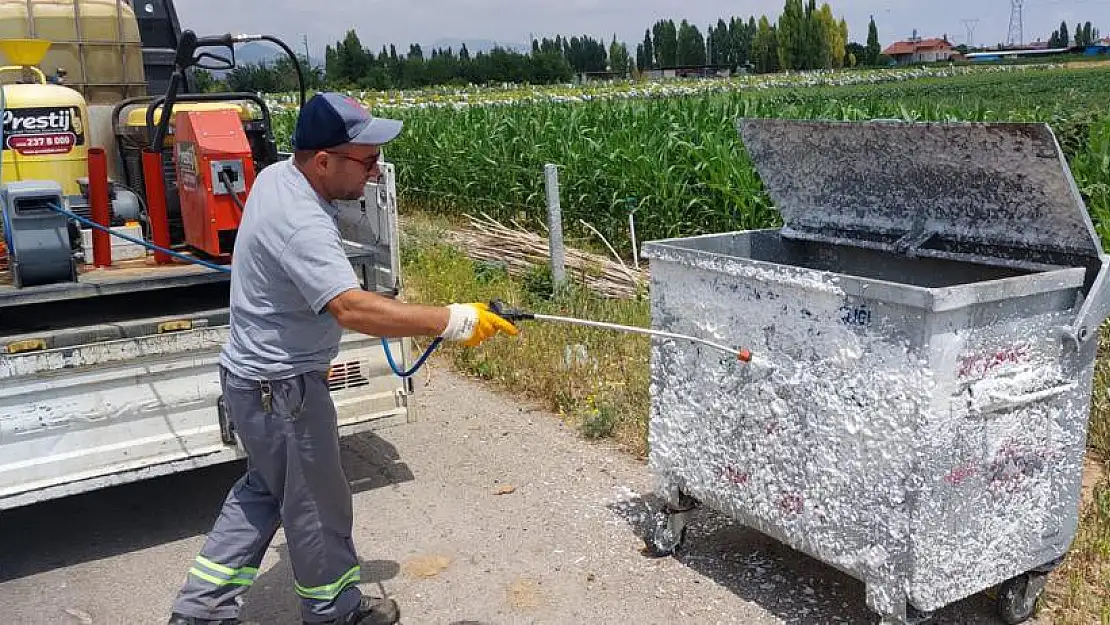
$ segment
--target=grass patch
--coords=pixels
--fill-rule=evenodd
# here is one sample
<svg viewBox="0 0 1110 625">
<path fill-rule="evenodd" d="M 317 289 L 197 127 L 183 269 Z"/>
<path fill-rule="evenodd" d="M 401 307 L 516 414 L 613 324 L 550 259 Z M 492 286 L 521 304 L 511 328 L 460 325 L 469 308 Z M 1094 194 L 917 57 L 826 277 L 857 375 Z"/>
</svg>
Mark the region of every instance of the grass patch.
<svg viewBox="0 0 1110 625">
<path fill-rule="evenodd" d="M 1056 625 L 1110 625 L 1110 479 L 1104 479 L 1095 487 L 1082 515 L 1078 534 L 1064 566 L 1053 574 L 1047 592 L 1046 613 Z"/>
<path fill-rule="evenodd" d="M 1055 625 L 1110 625 L 1110 473 L 1105 472 L 1094 486 L 1086 500 L 1077 536 L 1065 563 L 1052 577 L 1046 592 L 1047 599 L 1045 609 Z M 1110 459 L 1110 332 L 1104 328 L 1100 338 L 1100 350 L 1095 372 L 1090 429 L 1088 440 L 1089 454 L 1105 467 Z"/>
<path fill-rule="evenodd" d="M 521 322 L 518 338 L 499 337 L 476 350 L 445 344 L 431 360 L 431 364 L 448 361 L 460 372 L 487 380 L 507 390 L 523 394 L 562 416 L 586 438 L 614 440 L 631 453 L 643 458 L 647 449 L 647 432 L 650 340 L 646 337 L 553 323 Z M 650 325 L 649 301 L 602 299 L 572 285 L 565 293 L 553 298 L 550 274 L 541 269 L 515 279 L 497 264 L 473 262 L 458 250 L 443 244 L 442 227 L 437 221 L 418 214 L 407 214 L 402 253 L 407 299 L 424 304 L 502 300 L 512 306 L 535 312 L 585 318 L 646 327 Z"/>
</svg>

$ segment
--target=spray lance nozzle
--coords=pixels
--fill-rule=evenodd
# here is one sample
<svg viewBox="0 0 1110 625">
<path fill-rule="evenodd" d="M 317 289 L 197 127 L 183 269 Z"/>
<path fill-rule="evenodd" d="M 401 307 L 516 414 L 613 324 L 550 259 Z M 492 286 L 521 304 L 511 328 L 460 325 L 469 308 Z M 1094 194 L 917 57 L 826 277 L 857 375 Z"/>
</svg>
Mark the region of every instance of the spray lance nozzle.
<svg viewBox="0 0 1110 625">
<path fill-rule="evenodd" d="M 514 324 L 523 320 L 535 320 L 535 315 L 521 310 L 509 307 L 502 300 L 491 300 L 488 305 L 491 312 Z"/>
<path fill-rule="evenodd" d="M 629 333 L 640 334 L 693 342 L 707 346 L 734 356 L 741 362 L 748 363 L 752 361 L 753 355 L 751 351 L 745 348 L 735 348 L 722 345 L 697 337 L 632 326 L 628 326 L 568 317 L 562 317 L 533 313 L 509 307 L 503 302 L 499 300 L 494 300 L 489 303 L 489 310 L 515 325 L 519 321 L 525 320 L 546 321 L 570 324 Z"/>
</svg>

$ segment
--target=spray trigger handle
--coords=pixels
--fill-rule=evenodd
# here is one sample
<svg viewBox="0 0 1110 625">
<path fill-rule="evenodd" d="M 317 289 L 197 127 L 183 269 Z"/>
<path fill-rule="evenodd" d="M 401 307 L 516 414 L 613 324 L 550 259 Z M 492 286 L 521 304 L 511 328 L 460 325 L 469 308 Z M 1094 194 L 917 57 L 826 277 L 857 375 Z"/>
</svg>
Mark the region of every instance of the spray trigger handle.
<svg viewBox="0 0 1110 625">
<path fill-rule="evenodd" d="M 519 321 L 526 320 L 533 320 L 535 315 L 518 309 L 510 308 L 501 300 L 492 300 L 489 304 L 490 311 L 499 316 L 514 324 Z"/>
</svg>

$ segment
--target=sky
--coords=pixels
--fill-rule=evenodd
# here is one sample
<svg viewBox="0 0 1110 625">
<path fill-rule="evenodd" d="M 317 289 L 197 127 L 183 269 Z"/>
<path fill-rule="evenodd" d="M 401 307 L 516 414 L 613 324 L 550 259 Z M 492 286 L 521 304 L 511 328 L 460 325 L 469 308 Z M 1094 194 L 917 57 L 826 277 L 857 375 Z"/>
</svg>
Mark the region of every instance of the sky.
<svg viewBox="0 0 1110 625">
<path fill-rule="evenodd" d="M 491 40 L 503 43 L 528 44 L 530 35 L 537 38 L 586 34 L 609 41 L 614 35 L 628 44 L 631 53 L 656 19 L 688 20 L 703 30 L 720 17 L 764 15 L 773 20 L 782 12 L 783 0 L 310 0 L 177 0 L 176 5 L 182 27 L 194 29 L 199 35 L 227 32 L 276 35 L 301 51 L 306 36 L 313 56 L 321 53 L 325 45 L 341 39 L 347 30 L 354 27 L 365 47 L 375 50 L 392 43 L 403 53 L 413 41 L 428 46 L 442 39 Z M 974 45 L 1003 43 L 1007 38 L 1012 0 L 835 0 L 828 2 L 837 16 L 848 20 L 851 40 L 865 43 L 869 16 L 874 15 L 883 46 L 912 35 L 915 28 L 921 37 L 947 36 L 954 44 L 967 43 L 967 28 L 963 20 L 980 20 L 974 25 Z M 1044 40 L 1065 20 L 1071 31 L 1076 23 L 1090 21 L 1106 36 L 1110 36 L 1110 0 L 1023 0 L 1025 41 Z"/>
</svg>

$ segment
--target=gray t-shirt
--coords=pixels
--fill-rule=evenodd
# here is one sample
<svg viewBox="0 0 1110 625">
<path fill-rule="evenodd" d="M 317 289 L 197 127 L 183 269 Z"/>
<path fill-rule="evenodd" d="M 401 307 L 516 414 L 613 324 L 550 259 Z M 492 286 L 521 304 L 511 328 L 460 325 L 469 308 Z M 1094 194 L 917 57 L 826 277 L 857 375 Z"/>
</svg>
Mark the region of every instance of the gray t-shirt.
<svg viewBox="0 0 1110 625">
<path fill-rule="evenodd" d="M 261 170 L 249 195 L 235 243 L 230 286 L 230 337 L 219 358 L 222 365 L 240 378 L 274 380 L 327 369 L 336 356 L 343 329 L 324 308 L 329 301 L 346 290 L 362 288 L 343 248 L 336 220 L 338 208 L 321 197 L 290 159 Z"/>
</svg>

